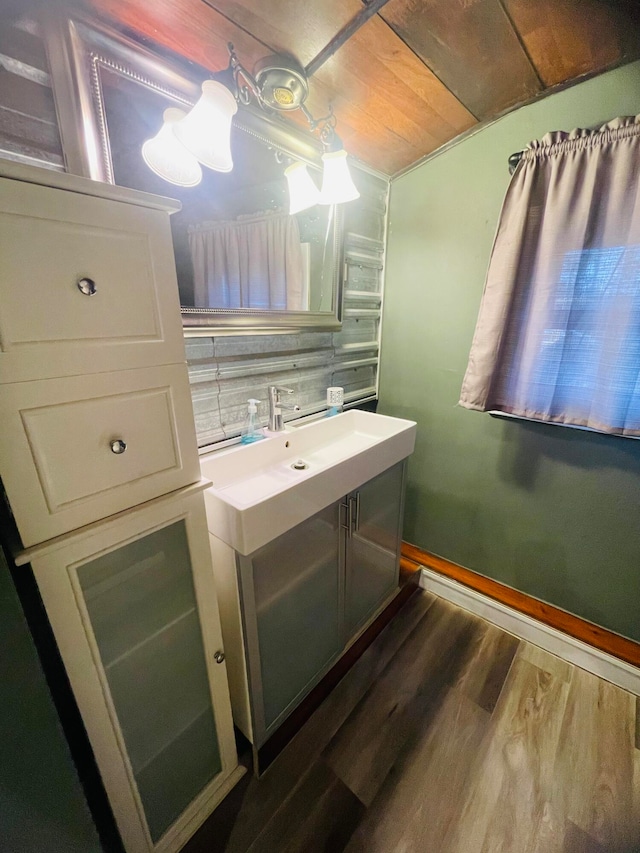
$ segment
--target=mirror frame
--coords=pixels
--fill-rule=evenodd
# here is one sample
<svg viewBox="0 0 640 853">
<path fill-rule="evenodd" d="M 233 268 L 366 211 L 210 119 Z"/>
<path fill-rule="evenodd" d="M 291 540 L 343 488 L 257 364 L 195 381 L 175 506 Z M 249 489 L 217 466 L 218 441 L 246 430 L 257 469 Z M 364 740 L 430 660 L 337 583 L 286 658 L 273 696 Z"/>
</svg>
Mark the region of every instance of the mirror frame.
<svg viewBox="0 0 640 853">
<path fill-rule="evenodd" d="M 210 75 L 198 67 L 201 77 L 187 77 L 183 68 L 101 23 L 79 16 L 72 18 L 51 15 L 45 27 L 46 39 L 63 149 L 68 171 L 108 183 L 115 183 L 100 74 L 102 68 L 121 75 L 165 96 L 179 107 L 191 107 L 199 97 L 201 83 Z M 298 330 L 338 330 L 342 324 L 342 273 L 344 265 L 342 206 L 333 207 L 334 224 L 333 239 L 334 262 L 332 272 L 333 311 L 319 313 L 299 311 L 264 311 L 252 309 L 226 309 L 181 307 L 185 335 L 262 333 Z M 235 127 L 274 149 L 319 169 L 321 165 L 322 146 L 318 140 L 280 119 L 253 108 L 240 105 L 234 119 Z"/>
</svg>

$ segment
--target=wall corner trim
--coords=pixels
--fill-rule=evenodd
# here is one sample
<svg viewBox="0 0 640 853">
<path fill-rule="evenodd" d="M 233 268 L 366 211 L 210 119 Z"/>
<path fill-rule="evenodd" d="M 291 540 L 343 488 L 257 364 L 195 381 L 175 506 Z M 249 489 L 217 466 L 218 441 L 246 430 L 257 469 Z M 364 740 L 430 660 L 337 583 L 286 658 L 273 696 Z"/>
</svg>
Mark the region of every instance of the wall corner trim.
<svg viewBox="0 0 640 853">
<path fill-rule="evenodd" d="M 484 618 L 520 638 L 533 643 L 565 660 L 640 696 L 640 644 L 534 598 L 405 542 L 402 547 L 402 562 L 421 570 L 420 586 Z"/>
</svg>

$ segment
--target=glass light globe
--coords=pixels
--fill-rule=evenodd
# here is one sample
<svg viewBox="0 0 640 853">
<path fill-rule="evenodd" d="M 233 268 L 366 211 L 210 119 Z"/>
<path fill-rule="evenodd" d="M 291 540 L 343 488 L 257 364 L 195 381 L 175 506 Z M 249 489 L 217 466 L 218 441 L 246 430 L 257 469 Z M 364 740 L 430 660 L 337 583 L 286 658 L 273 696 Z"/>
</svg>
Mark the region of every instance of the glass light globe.
<svg viewBox="0 0 640 853">
<path fill-rule="evenodd" d="M 336 204 L 358 199 L 360 195 L 352 179 L 347 162 L 347 152 L 342 149 L 335 152 L 328 152 L 322 155 L 323 167 L 323 179 L 319 202 L 321 204 Z"/>
<path fill-rule="evenodd" d="M 173 126 L 173 131 L 176 137 L 193 156 L 202 164 L 216 171 L 229 172 L 233 167 L 230 140 L 232 118 L 237 111 L 237 103 L 231 91 L 219 81 L 209 80 L 203 83 L 201 96 L 189 113 L 178 123 Z"/>
<path fill-rule="evenodd" d="M 195 157 L 187 151 L 175 136 L 172 129 L 176 122 L 184 119 L 186 113 L 177 108 L 168 108 L 163 115 L 163 124 L 156 136 L 146 141 L 142 147 L 142 155 L 145 162 L 150 169 L 166 181 L 181 186 L 189 187 L 198 185 L 202 178 L 202 170 Z"/>
<path fill-rule="evenodd" d="M 308 171 L 306 164 L 296 161 L 285 169 L 284 175 L 287 179 L 289 192 L 290 206 L 289 213 L 294 214 L 308 208 L 316 205 L 319 201 L 320 193 L 311 176 Z"/>
</svg>

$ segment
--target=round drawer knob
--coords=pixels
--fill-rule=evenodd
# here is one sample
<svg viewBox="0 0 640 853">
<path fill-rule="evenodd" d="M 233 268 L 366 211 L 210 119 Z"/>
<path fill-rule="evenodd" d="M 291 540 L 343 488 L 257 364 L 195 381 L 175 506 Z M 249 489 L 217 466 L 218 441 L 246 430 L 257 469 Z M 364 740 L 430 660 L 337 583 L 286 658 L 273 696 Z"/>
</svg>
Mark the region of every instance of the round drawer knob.
<svg viewBox="0 0 640 853">
<path fill-rule="evenodd" d="M 221 664 L 225 659 L 225 657 L 224 652 L 219 650 L 214 654 L 214 658 L 216 662 L 216 663 Z"/>
<path fill-rule="evenodd" d="M 93 295 L 97 292 L 97 288 L 95 282 L 90 278 L 82 278 L 77 282 L 77 286 L 81 293 L 85 295 Z"/>
<path fill-rule="evenodd" d="M 125 452 L 127 445 L 122 439 L 118 439 L 110 441 L 110 446 L 111 450 L 114 454 L 119 455 Z"/>
</svg>

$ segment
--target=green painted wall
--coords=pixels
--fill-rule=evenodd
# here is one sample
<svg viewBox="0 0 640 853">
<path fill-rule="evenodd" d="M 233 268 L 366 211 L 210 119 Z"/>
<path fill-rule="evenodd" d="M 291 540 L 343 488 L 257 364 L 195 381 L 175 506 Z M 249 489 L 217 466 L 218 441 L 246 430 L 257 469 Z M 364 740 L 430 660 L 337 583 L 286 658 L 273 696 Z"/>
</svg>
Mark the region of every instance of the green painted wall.
<svg viewBox="0 0 640 853">
<path fill-rule="evenodd" d="M 0 551 L 0 729 L 2 740 L 0 750 L 0 850 L 12 853 L 99 853 L 102 849 L 65 739 L 5 559 Z"/>
<path fill-rule="evenodd" d="M 381 367 L 380 412 L 418 421 L 417 449 L 410 463 L 404 535 L 407 541 L 639 641 L 640 635 L 640 441 L 606 436 L 560 427 L 502 420 L 457 406 L 499 212 L 509 179 L 507 157 L 549 130 L 591 126 L 621 115 L 640 113 L 640 62 L 601 76 L 512 113 L 392 183 Z"/>
</svg>

